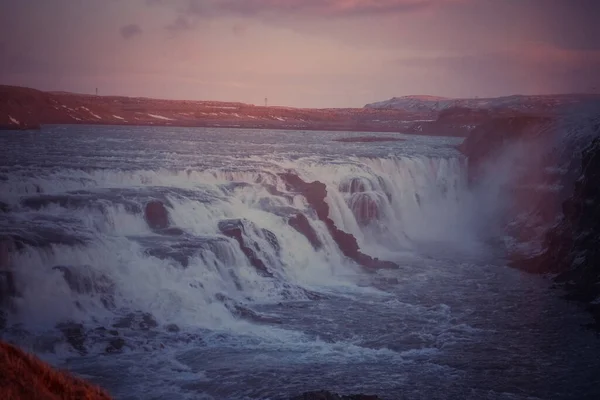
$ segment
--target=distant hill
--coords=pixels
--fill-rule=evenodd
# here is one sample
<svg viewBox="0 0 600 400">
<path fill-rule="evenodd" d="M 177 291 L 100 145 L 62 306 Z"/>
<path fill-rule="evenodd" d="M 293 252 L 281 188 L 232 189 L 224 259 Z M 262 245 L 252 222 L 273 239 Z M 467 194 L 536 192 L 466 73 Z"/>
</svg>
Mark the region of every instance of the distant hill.
<svg viewBox="0 0 600 400">
<path fill-rule="evenodd" d="M 408 112 L 427 112 L 436 113 L 446 109 L 453 108 L 485 109 L 492 110 L 508 110 L 520 112 L 530 112 L 539 113 L 552 112 L 561 107 L 577 104 L 591 100 L 600 100 L 600 94 L 560 94 L 556 95 L 517 95 L 493 98 L 477 98 L 455 99 L 431 96 L 411 96 L 395 97 L 388 100 L 364 105 L 368 109 L 391 109 L 400 110 Z"/>
<path fill-rule="evenodd" d="M 416 120 L 423 119 L 423 115 L 417 112 L 409 112 L 393 109 L 346 108 L 314 109 L 283 107 L 267 107 L 235 102 L 172 100 L 117 96 L 100 96 L 62 92 L 45 92 L 28 88 L 0 85 L 0 129 L 35 129 L 45 124 L 145 125 L 156 126 L 252 128 L 271 129 L 364 131 L 369 132 L 403 132 Z"/>
</svg>

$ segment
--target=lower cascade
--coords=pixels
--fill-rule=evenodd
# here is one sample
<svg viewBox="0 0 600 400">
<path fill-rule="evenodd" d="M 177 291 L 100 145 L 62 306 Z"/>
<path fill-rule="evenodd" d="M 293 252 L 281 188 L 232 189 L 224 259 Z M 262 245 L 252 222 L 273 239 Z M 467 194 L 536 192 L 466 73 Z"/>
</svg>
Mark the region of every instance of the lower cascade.
<svg viewBox="0 0 600 400">
<path fill-rule="evenodd" d="M 465 164 L 458 154 L 452 157 L 402 157 L 353 159 L 330 169 L 328 165 L 299 162 L 294 166 L 278 164 L 246 172 L 219 170 L 96 170 L 56 169 L 42 179 L 15 174 L 0 182 L 7 207 L 1 228 L 3 270 L 14 264 L 20 267 L 3 272 L 2 300 L 11 304 L 5 313 L 6 325 L 22 326 L 26 329 L 50 329 L 64 323 L 107 326 L 132 313 L 147 313 L 161 325 L 193 325 L 207 328 L 222 327 L 239 317 L 239 307 L 248 302 L 310 298 L 313 284 L 335 284 L 339 272 L 399 267 L 392 259 L 424 238 L 423 226 L 436 222 L 436 230 L 445 229 L 435 217 L 434 208 L 443 202 L 455 209 L 465 189 L 466 175 Z"/>
</svg>

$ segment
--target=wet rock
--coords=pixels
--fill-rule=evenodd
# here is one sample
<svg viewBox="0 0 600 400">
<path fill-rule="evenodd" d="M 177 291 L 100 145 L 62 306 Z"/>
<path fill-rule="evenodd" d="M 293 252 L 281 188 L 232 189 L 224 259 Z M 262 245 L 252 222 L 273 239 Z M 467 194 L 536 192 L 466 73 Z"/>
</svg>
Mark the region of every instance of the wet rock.
<svg viewBox="0 0 600 400">
<path fill-rule="evenodd" d="M 360 193 L 372 190 L 372 186 L 368 179 L 361 177 L 352 177 L 341 182 L 338 188 L 340 192 L 352 194 L 356 193 Z"/>
<path fill-rule="evenodd" d="M 22 229 L 13 231 L 1 236 L 0 237 L 0 242 L 5 241 L 11 242 L 15 250 L 19 251 L 23 250 L 26 246 L 35 247 L 49 247 L 55 244 L 60 244 L 70 246 L 84 245 L 88 243 L 91 238 L 81 233 L 74 234 L 67 232 L 60 231 L 53 227 L 44 224 L 48 223 L 59 224 L 66 222 L 55 218 L 48 218 L 40 215 L 37 220 L 41 224 L 30 225 L 26 233 Z M 47 218 L 47 222 L 42 220 Z"/>
<path fill-rule="evenodd" d="M 83 325 L 76 323 L 69 322 L 67 323 L 62 323 L 57 325 L 57 327 L 63 334 L 67 342 L 77 351 L 82 355 L 87 354 L 87 350 L 85 347 L 86 334 Z"/>
<path fill-rule="evenodd" d="M 311 244 L 315 250 L 321 249 L 323 245 L 317 234 L 317 233 L 311 225 L 307 217 L 303 213 L 299 213 L 289 219 L 288 220 L 288 224 L 297 231 L 305 236 Z"/>
<path fill-rule="evenodd" d="M 106 353 L 117 353 L 121 352 L 125 344 L 125 340 L 122 338 L 118 337 L 110 340 L 108 345 L 105 350 Z"/>
<path fill-rule="evenodd" d="M 382 215 L 381 208 L 381 199 L 376 192 L 364 192 L 362 193 L 354 193 L 349 200 L 349 206 L 357 221 L 361 225 L 367 225 L 374 221 L 379 220 Z"/>
<path fill-rule="evenodd" d="M 185 234 L 185 233 L 182 229 L 175 227 L 170 227 L 168 228 L 162 229 L 157 231 L 157 233 L 164 235 L 171 236 L 180 236 Z"/>
<path fill-rule="evenodd" d="M 12 298 L 17 296 L 17 290 L 15 284 L 14 275 L 12 271 L 8 271 L 2 270 L 0 273 L 0 308 L 9 304 Z"/>
<path fill-rule="evenodd" d="M 398 268 L 397 264 L 390 262 L 378 260 L 361 252 L 356 238 L 352 235 L 340 230 L 329 216 L 329 207 L 325 200 L 327 194 L 326 185 L 321 182 L 317 181 L 309 183 L 305 182 L 295 174 L 289 173 L 283 173 L 279 175 L 284 181 L 289 190 L 295 191 L 301 193 L 316 212 L 319 219 L 326 224 L 329 232 L 343 254 L 364 267 L 376 269 L 379 268 Z"/>
<path fill-rule="evenodd" d="M 165 328 L 168 332 L 175 333 L 179 332 L 180 330 L 179 326 L 175 324 L 169 324 L 165 326 Z"/>
<path fill-rule="evenodd" d="M 339 395 L 331 392 L 325 391 L 316 391 L 312 392 L 306 392 L 301 395 L 293 397 L 289 400 L 383 400 L 377 396 L 371 395 L 358 394 L 350 395 Z"/>
<path fill-rule="evenodd" d="M 266 277 L 273 277 L 273 274 L 268 269 L 264 262 L 259 258 L 257 252 L 261 250 L 256 242 L 248 243 L 245 225 L 250 225 L 249 229 L 255 229 L 249 221 L 238 219 L 234 219 L 230 220 L 219 221 L 218 227 L 222 234 L 237 241 L 242 251 L 250 262 L 252 266 L 254 266 L 259 274 Z"/>
<path fill-rule="evenodd" d="M 218 256 L 223 256 L 223 248 L 230 242 L 223 238 L 193 236 L 185 233 L 182 235 L 170 235 L 162 237 L 139 237 L 134 239 L 146 247 L 145 253 L 151 256 L 164 260 L 170 259 L 175 261 L 185 268 L 189 266 L 190 259 L 205 250 L 209 250 Z"/>
<path fill-rule="evenodd" d="M 112 325 L 115 328 L 124 328 L 138 330 L 143 330 L 147 331 L 158 326 L 158 323 L 151 314 L 147 313 L 138 312 L 136 313 L 130 313 L 120 319 Z"/>
<path fill-rule="evenodd" d="M 227 296 L 222 293 L 217 293 L 215 297 L 220 302 L 234 315 L 241 319 L 243 319 L 257 323 L 279 324 L 283 321 L 275 317 L 258 313 L 234 300 Z"/>
<path fill-rule="evenodd" d="M 87 266 L 76 267 L 70 266 L 54 266 L 52 269 L 60 272 L 71 291 L 78 294 L 99 295 L 100 300 L 106 308 L 114 308 L 114 291 L 115 285 L 113 281 L 107 277 L 96 272 Z"/>
<path fill-rule="evenodd" d="M 8 213 L 10 210 L 10 206 L 7 204 L 3 202 L 0 202 L 0 212 L 3 213 Z"/>
<path fill-rule="evenodd" d="M 114 282 L 105 276 L 97 273 L 87 266 L 78 267 L 66 266 L 54 266 L 52 270 L 60 271 L 69 287 L 72 291 L 81 294 L 101 293 L 108 294 L 114 292 Z"/>
<path fill-rule="evenodd" d="M 160 230 L 165 229 L 169 227 L 169 215 L 167 209 L 163 203 L 156 200 L 154 200 L 146 204 L 144 211 L 144 215 L 149 227 L 154 230 Z"/>
<path fill-rule="evenodd" d="M 261 229 L 261 231 L 263 235 L 268 242 L 276 253 L 278 255 L 279 255 L 281 248 L 278 240 L 275 234 L 272 232 L 266 229 Z"/>
</svg>

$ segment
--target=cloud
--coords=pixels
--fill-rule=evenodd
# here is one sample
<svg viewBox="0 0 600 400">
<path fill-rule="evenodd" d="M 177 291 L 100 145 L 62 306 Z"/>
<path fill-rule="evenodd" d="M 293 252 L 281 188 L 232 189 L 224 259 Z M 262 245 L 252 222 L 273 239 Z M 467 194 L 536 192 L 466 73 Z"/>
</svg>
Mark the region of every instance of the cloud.
<svg viewBox="0 0 600 400">
<path fill-rule="evenodd" d="M 328 17 L 359 15 L 392 13 L 399 12 L 409 12 L 440 5 L 463 2 L 465 0 L 189 0 L 186 12 L 200 16 L 228 15 L 243 16 L 252 16 L 266 14 L 289 14 L 315 16 L 330 16 Z"/>
<path fill-rule="evenodd" d="M 248 28 L 246 25 L 237 23 L 239 24 L 235 24 L 232 28 L 232 32 L 237 36 L 242 36 L 247 32 Z"/>
<path fill-rule="evenodd" d="M 183 16 L 178 16 L 174 21 L 165 27 L 169 32 L 175 33 L 192 29 L 193 25 L 187 17 Z"/>
<path fill-rule="evenodd" d="M 130 39 L 134 37 L 135 36 L 140 35 L 142 34 L 142 30 L 140 26 L 136 24 L 127 24 L 129 25 L 122 26 L 120 29 L 120 33 L 122 37 L 126 39 Z"/>
<path fill-rule="evenodd" d="M 410 71 L 426 71 L 434 75 L 452 77 L 454 83 L 457 87 L 456 91 L 461 91 L 469 96 L 485 93 L 489 95 L 527 93 L 576 92 L 587 92 L 594 86 L 600 85 L 600 52 L 557 49 L 550 47 L 524 48 L 517 51 L 500 51 L 476 54 L 439 57 L 425 57 L 405 58 L 396 61 L 395 65 L 400 68 L 406 68 Z"/>
</svg>

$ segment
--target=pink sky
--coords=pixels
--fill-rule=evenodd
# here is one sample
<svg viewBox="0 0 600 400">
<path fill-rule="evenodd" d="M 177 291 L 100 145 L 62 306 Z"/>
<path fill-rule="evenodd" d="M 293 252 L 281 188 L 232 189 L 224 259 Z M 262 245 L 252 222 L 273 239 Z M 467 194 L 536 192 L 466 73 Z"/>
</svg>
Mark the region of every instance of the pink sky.
<svg viewBox="0 0 600 400">
<path fill-rule="evenodd" d="M 594 0 L 5 0 L 0 2 L 0 83 L 29 86 L 47 90 L 62 90 L 92 93 L 97 86 L 101 94 L 236 101 L 258 104 L 267 96 L 271 104 L 307 107 L 335 107 L 358 106 L 396 96 L 419 94 L 460 97 L 600 91 L 600 1 Z"/>
</svg>

